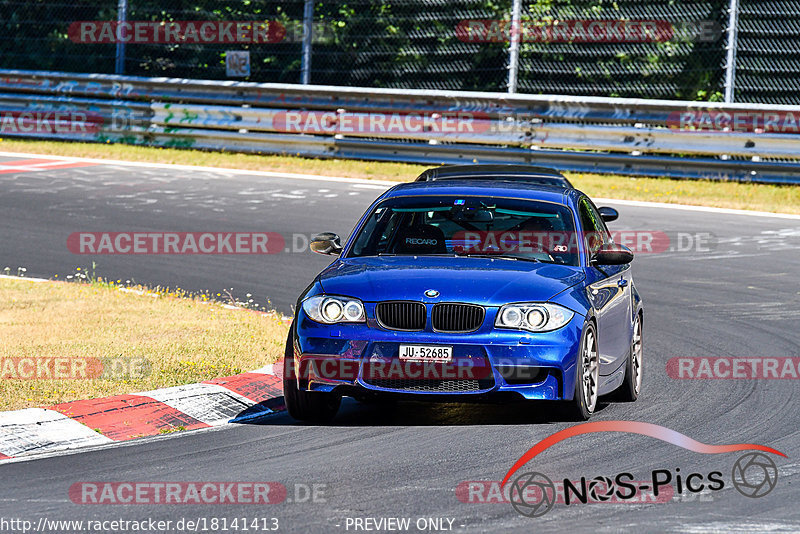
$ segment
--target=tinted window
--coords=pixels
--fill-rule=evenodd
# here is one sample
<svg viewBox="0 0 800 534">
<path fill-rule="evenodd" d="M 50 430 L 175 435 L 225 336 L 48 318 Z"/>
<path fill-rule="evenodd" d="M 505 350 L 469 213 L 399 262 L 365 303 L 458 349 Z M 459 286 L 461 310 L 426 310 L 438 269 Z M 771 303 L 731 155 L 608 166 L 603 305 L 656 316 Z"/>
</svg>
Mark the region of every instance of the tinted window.
<svg viewBox="0 0 800 534">
<path fill-rule="evenodd" d="M 603 244 L 611 242 L 611 238 L 602 219 L 597 211 L 585 197 L 579 201 L 579 215 L 583 229 L 585 245 L 589 254 L 590 255 L 600 248 Z"/>
<path fill-rule="evenodd" d="M 553 203 L 489 197 L 420 196 L 389 199 L 381 203 L 370 215 L 355 239 L 348 257 L 384 255 L 455 255 L 500 257 L 578 265 L 578 258 L 572 213 L 566 206 Z"/>
</svg>

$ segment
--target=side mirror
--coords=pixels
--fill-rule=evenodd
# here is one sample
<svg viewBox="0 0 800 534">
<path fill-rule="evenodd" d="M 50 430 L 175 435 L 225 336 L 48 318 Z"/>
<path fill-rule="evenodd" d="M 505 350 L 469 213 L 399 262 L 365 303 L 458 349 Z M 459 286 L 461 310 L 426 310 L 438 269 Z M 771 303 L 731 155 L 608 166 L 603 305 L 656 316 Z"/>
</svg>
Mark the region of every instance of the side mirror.
<svg viewBox="0 0 800 534">
<path fill-rule="evenodd" d="M 593 254 L 589 263 L 596 265 L 622 265 L 632 262 L 634 255 L 632 251 L 627 247 L 623 245 L 613 243 L 609 243 L 604 245 Z"/>
<path fill-rule="evenodd" d="M 328 232 L 327 232 L 316 235 L 312 239 L 309 246 L 312 251 L 320 254 L 329 255 L 338 255 L 341 253 L 342 249 L 340 238 L 337 234 Z"/>
<path fill-rule="evenodd" d="M 610 222 L 618 219 L 619 215 L 618 211 L 616 209 L 609 207 L 599 207 L 598 210 L 602 220 L 606 222 Z"/>
</svg>

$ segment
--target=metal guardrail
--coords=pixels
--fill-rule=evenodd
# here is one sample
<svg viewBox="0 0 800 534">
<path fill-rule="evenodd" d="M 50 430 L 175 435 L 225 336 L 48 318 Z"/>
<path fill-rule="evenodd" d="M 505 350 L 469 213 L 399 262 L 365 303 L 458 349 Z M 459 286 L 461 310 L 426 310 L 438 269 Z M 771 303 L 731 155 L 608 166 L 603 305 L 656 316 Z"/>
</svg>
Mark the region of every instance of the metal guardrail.
<svg viewBox="0 0 800 534">
<path fill-rule="evenodd" d="M 53 133 L 10 128 L 14 123 L 0 122 L 0 136 L 45 137 L 85 141 L 108 141 L 203 149 L 428 163 L 479 162 L 526 162 L 549 165 L 564 170 L 640 175 L 718 179 L 800 184 L 800 126 L 789 132 L 686 130 L 679 121 L 684 114 L 714 118 L 724 116 L 775 118 L 791 130 L 794 108 L 785 106 L 512 94 L 498 93 L 428 91 L 275 84 L 0 70 L 0 113 L 17 117 L 35 113 L 88 114 L 95 127 Z M 343 128 L 344 120 L 368 125 L 372 117 L 410 117 L 431 119 L 425 127 L 399 129 Z M 326 120 L 326 126 L 312 131 L 287 127 L 287 114 Z M 469 127 L 448 130 L 435 127 L 453 116 Z"/>
</svg>

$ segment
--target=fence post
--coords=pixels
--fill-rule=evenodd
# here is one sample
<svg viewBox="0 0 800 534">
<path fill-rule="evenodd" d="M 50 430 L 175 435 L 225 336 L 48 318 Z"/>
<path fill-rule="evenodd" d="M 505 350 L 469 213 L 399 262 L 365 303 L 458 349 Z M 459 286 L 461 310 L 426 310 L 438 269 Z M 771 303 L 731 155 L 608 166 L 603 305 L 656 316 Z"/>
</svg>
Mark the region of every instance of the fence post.
<svg viewBox="0 0 800 534">
<path fill-rule="evenodd" d="M 303 31 L 301 66 L 301 84 L 306 85 L 310 83 L 311 55 L 313 32 L 313 13 L 314 9 L 313 0 L 305 0 L 304 8 Z"/>
<path fill-rule="evenodd" d="M 731 103 L 734 101 L 735 73 L 737 45 L 738 17 L 738 0 L 730 0 L 729 9 L 729 16 L 727 38 L 727 48 L 725 72 L 724 99 L 725 103 Z"/>
<path fill-rule="evenodd" d="M 118 39 L 116 46 L 116 50 L 115 73 L 119 75 L 124 74 L 125 66 L 125 43 Z M 118 0 L 117 32 L 119 36 L 119 29 L 122 23 L 127 21 L 127 15 L 128 5 L 127 0 Z"/>
<path fill-rule="evenodd" d="M 519 44 L 521 33 L 520 25 L 521 11 L 521 0 L 513 0 L 512 9 L 511 27 L 509 33 L 510 42 L 509 51 L 508 78 L 507 89 L 508 93 L 516 93 L 517 89 L 519 50 Z"/>
</svg>

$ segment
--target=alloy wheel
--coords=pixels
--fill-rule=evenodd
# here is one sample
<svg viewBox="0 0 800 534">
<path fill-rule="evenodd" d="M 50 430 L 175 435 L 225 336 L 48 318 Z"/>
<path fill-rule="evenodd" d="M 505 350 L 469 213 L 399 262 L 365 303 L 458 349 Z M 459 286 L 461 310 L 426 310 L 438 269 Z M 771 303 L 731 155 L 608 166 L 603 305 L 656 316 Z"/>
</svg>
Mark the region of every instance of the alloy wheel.
<svg viewBox="0 0 800 534">
<path fill-rule="evenodd" d="M 637 396 L 640 392 L 642 383 L 642 364 L 643 354 L 642 331 L 642 323 L 640 317 L 637 315 L 634 326 L 634 332 L 632 346 L 632 365 L 634 389 Z"/>
<path fill-rule="evenodd" d="M 587 334 L 585 340 L 582 358 L 583 370 L 583 391 L 587 409 L 591 414 L 594 410 L 597 402 L 599 374 L 599 360 L 594 332 L 590 330 Z"/>
</svg>

